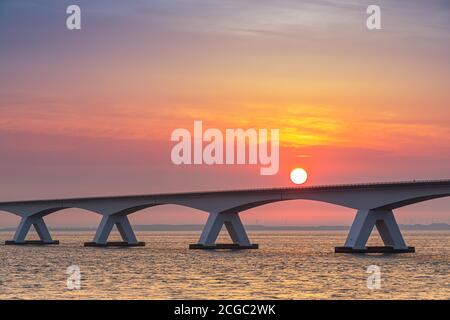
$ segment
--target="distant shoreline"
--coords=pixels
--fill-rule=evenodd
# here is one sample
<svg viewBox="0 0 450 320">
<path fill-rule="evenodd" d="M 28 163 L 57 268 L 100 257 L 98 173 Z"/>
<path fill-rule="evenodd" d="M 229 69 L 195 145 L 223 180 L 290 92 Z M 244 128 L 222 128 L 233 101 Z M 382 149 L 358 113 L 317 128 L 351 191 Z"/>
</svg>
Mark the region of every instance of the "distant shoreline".
<svg viewBox="0 0 450 320">
<path fill-rule="evenodd" d="M 277 226 L 255 225 L 245 225 L 246 229 L 250 231 L 345 231 L 349 229 L 349 226 Z M 173 225 L 171 224 L 153 224 L 149 225 L 136 225 L 132 227 L 136 231 L 201 231 L 205 225 L 195 224 Z M 424 231 L 441 230 L 450 230 L 450 225 L 445 223 L 435 223 L 426 225 L 422 224 L 404 225 L 400 224 L 400 228 L 403 230 L 420 230 Z M 69 228 L 63 227 L 49 227 L 50 230 L 55 231 L 95 231 L 97 227 L 73 227 Z M 15 231 L 17 227 L 9 227 L 5 228 L 0 228 L 0 232 L 6 232 Z"/>
</svg>

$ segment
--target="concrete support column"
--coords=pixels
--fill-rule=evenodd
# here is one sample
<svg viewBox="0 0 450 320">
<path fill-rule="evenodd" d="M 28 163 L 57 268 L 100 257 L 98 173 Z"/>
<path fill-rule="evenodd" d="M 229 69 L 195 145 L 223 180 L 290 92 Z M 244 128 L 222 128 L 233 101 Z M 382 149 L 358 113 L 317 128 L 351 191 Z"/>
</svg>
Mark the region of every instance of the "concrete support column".
<svg viewBox="0 0 450 320">
<path fill-rule="evenodd" d="M 406 245 L 394 216 L 392 210 L 387 210 L 376 209 L 372 210 L 358 210 L 354 221 L 351 227 L 345 243 L 344 247 L 336 247 L 335 252 L 344 253 L 393 253 L 414 252 L 414 248 Z M 375 225 L 385 245 L 384 247 L 366 247 L 366 244 L 372 231 Z"/>
<path fill-rule="evenodd" d="M 255 244 L 251 244 L 238 213 L 210 213 L 207 221 L 197 244 L 191 244 L 190 249 L 253 249 L 259 246 Z M 215 242 L 224 224 L 233 242 L 232 244 L 216 244 Z"/>
<path fill-rule="evenodd" d="M 139 242 L 136 237 L 127 216 L 125 215 L 104 215 L 97 229 L 96 233 L 92 242 L 88 242 L 83 245 L 88 246 L 143 246 L 146 244 L 143 242 Z M 115 224 L 124 242 L 108 242 L 107 240 Z"/>
<path fill-rule="evenodd" d="M 17 244 L 57 244 L 60 242 L 53 240 L 45 223 L 41 215 L 34 215 L 26 217 L 22 217 L 19 225 L 12 240 L 11 241 L 7 241 L 4 243 L 8 245 Z M 26 237 L 32 225 L 34 227 L 40 239 L 41 240 L 26 240 Z"/>
<path fill-rule="evenodd" d="M 232 214 L 226 213 L 228 214 L 222 214 L 224 217 L 224 223 L 227 230 L 233 242 L 233 243 L 245 246 L 251 246 L 251 244 L 243 224 L 240 218 L 239 214 L 235 213 L 236 214 Z"/>
</svg>

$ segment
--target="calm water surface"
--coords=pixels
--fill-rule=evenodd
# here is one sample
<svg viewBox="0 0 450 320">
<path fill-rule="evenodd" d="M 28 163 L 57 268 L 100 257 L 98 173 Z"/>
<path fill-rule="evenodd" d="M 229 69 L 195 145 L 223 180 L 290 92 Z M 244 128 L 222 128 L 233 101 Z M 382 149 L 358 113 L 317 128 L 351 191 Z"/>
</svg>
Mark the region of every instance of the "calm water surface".
<svg viewBox="0 0 450 320">
<path fill-rule="evenodd" d="M 138 239 L 147 243 L 146 247 L 132 248 L 88 248 L 82 246 L 83 242 L 91 240 L 94 232 L 53 232 L 55 238 L 62 243 L 58 246 L 0 246 L 0 299 L 92 299 L 298 299 L 350 299 L 354 298 L 371 299 L 438 299 L 450 299 L 450 232 L 404 232 L 408 245 L 416 246 L 416 254 L 381 255 L 364 255 L 334 254 L 334 247 L 344 244 L 346 232 L 312 231 L 292 232 L 250 232 L 252 242 L 260 244 L 259 250 L 218 251 L 187 250 L 188 244 L 196 242 L 200 232 L 138 232 Z M 81 270 L 81 290 L 71 291 L 66 288 L 67 277 L 66 270 L 69 265 L 78 265 Z M 367 288 L 367 268 L 370 264 L 381 267 L 381 289 L 371 290 Z M 4 232 L 0 236 L 1 241 L 11 238 L 13 234 Z M 379 244 L 375 239 L 371 239 L 371 244 Z M 221 242 L 228 241 L 224 237 Z"/>
</svg>

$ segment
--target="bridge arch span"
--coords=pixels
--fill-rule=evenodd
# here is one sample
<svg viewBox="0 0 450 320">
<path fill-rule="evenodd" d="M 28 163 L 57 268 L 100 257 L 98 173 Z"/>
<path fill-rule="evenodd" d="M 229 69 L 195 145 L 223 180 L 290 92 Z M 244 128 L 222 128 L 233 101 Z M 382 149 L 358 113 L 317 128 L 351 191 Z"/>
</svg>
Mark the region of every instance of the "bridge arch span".
<svg viewBox="0 0 450 320">
<path fill-rule="evenodd" d="M 150 201 L 129 201 L 126 203 L 107 203 L 107 202 L 99 204 L 95 203 L 88 203 L 73 201 L 66 203 L 57 204 L 53 203 L 49 204 L 30 204 L 16 205 L 0 206 L 0 212 L 2 211 L 22 217 L 27 217 L 38 216 L 43 217 L 62 210 L 71 209 L 79 209 L 89 211 L 103 216 L 116 215 L 128 215 L 152 207 L 168 205 L 174 205 L 197 210 L 203 212 L 208 213 L 207 208 L 200 207 L 194 204 L 192 205 L 187 201 L 158 201 L 152 200 Z"/>
<path fill-rule="evenodd" d="M 443 193 L 445 194 L 440 194 L 424 196 L 417 197 L 407 198 L 403 200 L 395 202 L 376 208 L 374 209 L 389 209 L 391 210 L 396 209 L 407 206 L 419 203 L 433 200 L 443 198 L 450 197 L 450 193 Z"/>
<path fill-rule="evenodd" d="M 328 201 L 324 201 L 313 199 L 301 198 L 298 198 L 294 199 L 278 199 L 274 200 L 274 199 L 263 201 L 254 202 L 246 204 L 231 208 L 225 211 L 225 213 L 231 212 L 229 213 L 236 212 L 243 213 L 248 211 L 249 210 L 272 204 L 281 203 L 301 201 L 306 201 L 318 203 L 326 205 L 335 206 L 344 208 L 348 208 L 347 206 L 340 204 Z"/>
<path fill-rule="evenodd" d="M 295 197 L 263 200 L 246 203 L 225 210 L 224 212 L 244 212 L 248 210 L 269 204 L 278 202 L 282 202 L 296 200 L 300 200 L 311 201 L 330 204 L 342 207 L 356 209 L 385 210 L 392 210 L 418 203 L 441 198 L 449 197 L 450 193 L 441 193 L 439 194 L 423 195 L 410 197 L 406 196 L 402 198 L 397 198 L 387 202 L 386 204 L 367 205 L 367 207 L 348 204 L 346 200 L 339 201 L 335 201 L 326 197 L 322 199 L 317 197 Z"/>
</svg>

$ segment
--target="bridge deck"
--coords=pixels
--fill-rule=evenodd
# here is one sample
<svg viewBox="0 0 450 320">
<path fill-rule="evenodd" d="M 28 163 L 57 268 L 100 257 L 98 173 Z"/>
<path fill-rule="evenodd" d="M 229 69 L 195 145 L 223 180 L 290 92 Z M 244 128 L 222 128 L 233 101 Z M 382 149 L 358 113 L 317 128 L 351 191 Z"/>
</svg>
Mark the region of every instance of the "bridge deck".
<svg viewBox="0 0 450 320">
<path fill-rule="evenodd" d="M 430 180 L 410 181 L 388 182 L 364 183 L 324 185 L 297 187 L 258 188 L 231 190 L 198 191 L 190 192 L 165 193 L 149 194 L 125 195 L 94 196 L 71 198 L 49 199 L 17 200 L 12 201 L 0 202 L 0 205 L 13 204 L 34 204 L 43 202 L 64 201 L 96 200 L 119 199 L 131 199 L 167 197 L 186 196 L 199 196 L 219 194 L 252 193 L 287 192 L 329 191 L 344 190 L 353 190 L 358 189 L 362 190 L 371 189 L 381 189 L 403 187 L 446 186 L 450 186 L 450 179 L 443 179 L 441 180 Z"/>
</svg>

